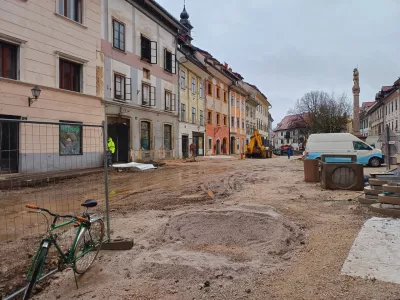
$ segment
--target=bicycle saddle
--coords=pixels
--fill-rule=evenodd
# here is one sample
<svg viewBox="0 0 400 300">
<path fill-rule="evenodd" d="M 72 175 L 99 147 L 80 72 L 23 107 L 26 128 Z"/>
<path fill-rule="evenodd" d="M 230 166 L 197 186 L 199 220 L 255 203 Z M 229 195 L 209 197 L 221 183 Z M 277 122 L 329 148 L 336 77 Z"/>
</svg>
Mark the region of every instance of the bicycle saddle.
<svg viewBox="0 0 400 300">
<path fill-rule="evenodd" d="M 87 208 L 92 207 L 98 206 L 97 205 L 97 201 L 92 199 L 89 199 L 87 200 L 83 203 L 80 205 Z"/>
</svg>

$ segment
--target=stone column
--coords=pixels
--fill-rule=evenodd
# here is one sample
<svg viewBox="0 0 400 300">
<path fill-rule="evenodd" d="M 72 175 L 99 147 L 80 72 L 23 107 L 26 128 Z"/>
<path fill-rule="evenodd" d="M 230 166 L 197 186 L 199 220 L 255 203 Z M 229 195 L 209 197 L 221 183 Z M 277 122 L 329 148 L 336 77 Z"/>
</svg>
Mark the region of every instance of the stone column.
<svg viewBox="0 0 400 300">
<path fill-rule="evenodd" d="M 360 111 L 359 104 L 359 96 L 360 92 L 359 81 L 359 74 L 357 69 L 356 67 L 353 71 L 353 78 L 354 84 L 352 89 L 353 93 L 353 133 L 356 137 L 361 135 L 360 130 L 360 124 L 359 109 Z"/>
</svg>

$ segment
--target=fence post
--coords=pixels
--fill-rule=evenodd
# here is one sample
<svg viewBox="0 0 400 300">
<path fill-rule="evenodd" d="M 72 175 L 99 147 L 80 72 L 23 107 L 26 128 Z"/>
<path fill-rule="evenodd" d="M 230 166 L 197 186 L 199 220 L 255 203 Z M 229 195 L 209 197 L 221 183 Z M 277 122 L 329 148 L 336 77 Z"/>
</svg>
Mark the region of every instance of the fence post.
<svg viewBox="0 0 400 300">
<path fill-rule="evenodd" d="M 106 213 L 107 223 L 107 238 L 109 242 L 110 240 L 110 218 L 109 199 L 108 178 L 108 170 L 107 149 L 107 139 L 105 133 L 105 121 L 102 121 L 102 125 L 103 145 L 103 150 L 104 154 L 103 155 L 104 167 L 104 171 L 105 191 Z"/>
</svg>

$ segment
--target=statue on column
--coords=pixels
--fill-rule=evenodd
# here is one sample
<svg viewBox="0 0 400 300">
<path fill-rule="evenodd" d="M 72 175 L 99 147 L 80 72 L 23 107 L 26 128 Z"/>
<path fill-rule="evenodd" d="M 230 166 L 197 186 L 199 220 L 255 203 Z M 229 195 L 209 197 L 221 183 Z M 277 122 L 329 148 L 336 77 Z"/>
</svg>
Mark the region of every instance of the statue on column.
<svg viewBox="0 0 400 300">
<path fill-rule="evenodd" d="M 360 92 L 359 79 L 359 73 L 357 68 L 356 67 L 353 71 L 353 83 L 354 81 L 353 87 L 353 91 L 354 93 L 358 93 Z"/>
</svg>

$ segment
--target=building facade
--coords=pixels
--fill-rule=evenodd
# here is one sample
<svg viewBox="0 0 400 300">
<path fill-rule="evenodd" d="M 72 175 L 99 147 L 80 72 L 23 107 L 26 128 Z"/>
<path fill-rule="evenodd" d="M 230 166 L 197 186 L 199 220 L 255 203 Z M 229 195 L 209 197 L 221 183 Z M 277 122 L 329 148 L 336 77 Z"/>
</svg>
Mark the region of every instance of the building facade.
<svg viewBox="0 0 400 300">
<path fill-rule="evenodd" d="M 238 74 L 233 73 L 226 64 L 225 68 L 232 74 L 235 84 L 231 86 L 229 95 L 230 101 L 230 154 L 237 154 L 245 152 L 246 138 L 246 122 L 245 118 L 246 108 L 246 101 L 248 94 L 245 89 L 241 85 L 241 81 L 243 78 Z"/>
<path fill-rule="evenodd" d="M 264 146 L 269 146 L 269 141 L 270 139 L 268 126 L 269 122 L 268 118 L 269 114 L 269 109 L 271 106 L 267 98 L 258 88 L 254 86 L 254 87 L 257 91 L 256 96 L 256 100 L 258 103 L 256 114 L 257 129 L 258 129 L 260 134 L 261 134 Z"/>
<path fill-rule="evenodd" d="M 100 50 L 100 1 L 76 1 L 68 0 L 42 1 L 38 0 L 28 1 L 1 1 L 0 3 L 0 23 L 0 94 L 1 118 L 34 121 L 41 121 L 101 124 L 104 119 L 104 108 L 101 101 L 98 82 L 102 79 L 96 72 L 101 69 Z M 49 133 L 42 130 L 32 132 L 32 124 L 19 124 L 2 122 L 1 129 L 10 133 L 1 135 L 1 154 L 0 165 L 1 171 L 18 172 L 39 172 L 65 170 L 75 168 L 96 167 L 102 165 L 103 149 L 93 149 L 88 141 L 86 128 L 78 125 L 55 126 L 49 138 Z M 41 91 L 38 100 L 28 100 L 32 95 L 31 90 L 36 84 Z"/>
<path fill-rule="evenodd" d="M 181 33 L 179 37 L 177 58 L 179 63 L 179 129 L 179 158 L 187 158 L 190 154 L 190 145 L 193 145 L 197 156 L 204 156 L 206 152 L 205 149 L 205 127 L 206 99 L 205 90 L 207 78 L 211 75 L 203 64 L 196 57 L 197 50 L 191 44 L 191 33 L 192 27 L 189 20 L 189 15 L 184 7 L 180 21 L 187 29 L 186 33 Z"/>
<path fill-rule="evenodd" d="M 177 42 L 176 38 L 178 31 L 186 29 L 173 17 L 155 1 L 125 0 L 102 0 L 101 49 L 104 56 L 104 98 L 108 136 L 115 140 L 116 150 L 112 161 L 124 162 L 133 161 L 148 161 L 178 157 L 179 147 L 178 137 L 179 133 L 177 96 L 179 92 L 176 60 Z"/>
<path fill-rule="evenodd" d="M 245 111 L 246 127 L 246 145 L 249 144 L 251 137 L 254 134 L 254 130 L 258 129 L 257 128 L 257 124 L 256 111 L 257 111 L 258 103 L 256 99 L 255 99 L 258 91 L 252 86 L 247 83 L 244 83 L 244 87 L 249 96 L 247 97 L 245 105 L 246 105 Z"/>
<path fill-rule="evenodd" d="M 286 145 L 290 145 L 296 150 L 302 150 L 303 143 L 306 139 L 307 133 L 305 129 L 304 123 L 302 119 L 299 115 L 286 115 L 282 120 L 277 126 L 274 130 L 274 139 L 273 143 L 276 148 Z"/>
</svg>

